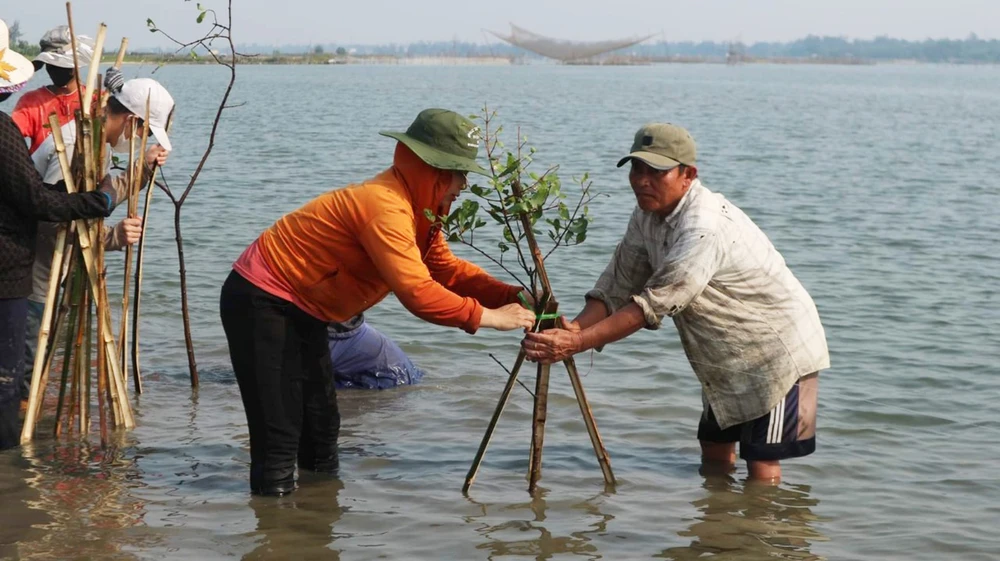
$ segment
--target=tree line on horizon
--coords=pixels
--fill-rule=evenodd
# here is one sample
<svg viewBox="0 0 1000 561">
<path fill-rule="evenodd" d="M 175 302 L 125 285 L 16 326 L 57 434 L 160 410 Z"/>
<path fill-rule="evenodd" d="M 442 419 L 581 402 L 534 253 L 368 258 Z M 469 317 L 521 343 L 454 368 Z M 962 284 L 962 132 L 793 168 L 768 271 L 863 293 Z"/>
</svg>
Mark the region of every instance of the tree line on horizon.
<svg viewBox="0 0 1000 561">
<path fill-rule="evenodd" d="M 1000 63 L 1000 39 L 981 39 L 973 33 L 964 39 L 929 39 L 913 41 L 882 36 L 871 39 L 848 39 L 841 37 L 812 35 L 789 42 L 760 42 L 745 44 L 738 42 L 694 41 L 674 42 L 664 41 L 644 43 L 609 53 L 613 55 L 655 58 L 687 57 L 713 59 L 724 59 L 735 52 L 744 57 L 768 59 L 809 59 L 908 60 L 937 63 Z M 256 55 L 292 55 L 345 56 L 349 54 L 397 56 L 486 56 L 543 58 L 519 47 L 505 43 L 475 43 L 464 41 L 421 41 L 407 44 L 362 45 L 358 44 L 263 45 L 255 43 L 238 45 L 237 50 L 242 53 Z M 12 47 L 29 57 L 37 54 L 38 46 L 24 39 L 16 20 L 10 28 Z M 138 49 L 150 53 L 170 53 L 169 48 Z"/>
<path fill-rule="evenodd" d="M 964 39 L 931 39 L 912 41 L 883 36 L 872 39 L 848 39 L 841 37 L 811 35 L 791 42 L 759 42 L 750 44 L 711 41 L 691 42 L 649 42 L 615 51 L 612 55 L 658 58 L 683 57 L 724 58 L 735 50 L 744 56 L 756 58 L 831 58 L 873 60 L 908 60 L 943 63 L 1000 63 L 1000 39 L 982 39 L 973 34 Z M 238 51 L 249 54 L 272 55 L 325 54 L 333 56 L 346 54 L 400 56 L 488 56 L 542 58 L 521 48 L 505 43 L 475 43 L 463 41 L 423 41 L 406 44 L 393 43 L 378 45 L 340 44 L 330 43 L 306 45 L 276 45 L 247 44 L 238 46 Z"/>
</svg>

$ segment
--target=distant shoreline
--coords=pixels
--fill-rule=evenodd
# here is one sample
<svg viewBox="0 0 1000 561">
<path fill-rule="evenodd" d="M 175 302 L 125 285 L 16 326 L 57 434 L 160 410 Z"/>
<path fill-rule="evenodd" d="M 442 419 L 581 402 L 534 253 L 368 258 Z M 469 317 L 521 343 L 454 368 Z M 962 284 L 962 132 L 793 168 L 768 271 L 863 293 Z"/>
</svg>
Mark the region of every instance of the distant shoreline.
<svg viewBox="0 0 1000 561">
<path fill-rule="evenodd" d="M 861 66 L 878 65 L 907 65 L 930 64 L 980 65 L 996 66 L 996 63 L 982 62 L 929 62 L 911 59 L 882 59 L 876 60 L 847 57 L 741 57 L 737 60 L 728 60 L 723 57 L 681 56 L 669 57 L 607 57 L 595 60 L 560 62 L 533 58 L 493 56 L 439 56 L 337 55 L 304 54 L 300 55 L 271 55 L 239 56 L 238 63 L 244 65 L 377 65 L 420 66 L 442 65 L 451 66 L 507 66 L 541 64 L 553 64 L 571 66 L 640 66 L 670 64 L 708 64 L 731 65 L 754 64 Z M 215 64 L 214 58 L 208 56 L 194 57 L 153 53 L 135 53 L 126 55 L 124 62 L 128 64 L 183 64 Z M 115 62 L 115 55 L 108 54 L 101 58 L 103 62 Z"/>
</svg>

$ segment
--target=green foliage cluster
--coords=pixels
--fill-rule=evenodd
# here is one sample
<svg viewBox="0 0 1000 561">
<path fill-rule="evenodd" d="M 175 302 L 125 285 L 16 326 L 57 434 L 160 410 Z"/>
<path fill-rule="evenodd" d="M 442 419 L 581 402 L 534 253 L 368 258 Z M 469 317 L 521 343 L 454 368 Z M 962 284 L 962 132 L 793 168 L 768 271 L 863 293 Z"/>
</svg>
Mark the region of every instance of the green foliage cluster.
<svg viewBox="0 0 1000 561">
<path fill-rule="evenodd" d="M 481 132 L 485 147 L 491 175 L 484 185 L 473 184 L 468 189 L 472 196 L 464 200 L 447 215 L 437 216 L 429 209 L 425 210 L 427 217 L 438 223 L 449 241 L 468 245 L 500 266 L 534 294 L 539 293 L 539 273 L 532 257 L 529 237 L 535 239 L 544 261 L 555 249 L 584 243 L 592 220 L 589 204 L 596 195 L 591 190 L 592 183 L 588 174 L 573 179 L 578 188 L 575 199 L 571 202 L 554 165 L 540 174 L 530 170 L 536 152 L 518 132 L 517 145 L 510 151 L 501 140 L 502 126 L 492 127 L 498 114 L 484 107 L 482 115 L 474 115 L 470 118 L 482 123 Z M 511 254 L 519 272 L 511 271 Z"/>
</svg>

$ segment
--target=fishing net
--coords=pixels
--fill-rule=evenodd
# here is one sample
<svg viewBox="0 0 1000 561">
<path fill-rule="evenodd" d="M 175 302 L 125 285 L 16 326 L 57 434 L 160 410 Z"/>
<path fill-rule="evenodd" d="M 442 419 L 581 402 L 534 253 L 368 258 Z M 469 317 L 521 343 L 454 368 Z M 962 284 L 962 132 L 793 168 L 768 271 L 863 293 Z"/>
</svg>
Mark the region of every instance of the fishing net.
<svg viewBox="0 0 1000 561">
<path fill-rule="evenodd" d="M 586 59 L 628 47 L 649 39 L 655 35 L 651 35 L 612 40 L 589 42 L 584 42 L 556 39 L 540 35 L 510 23 L 511 31 L 508 36 L 493 31 L 489 32 L 502 40 L 540 55 L 562 61 L 572 61 Z"/>
</svg>

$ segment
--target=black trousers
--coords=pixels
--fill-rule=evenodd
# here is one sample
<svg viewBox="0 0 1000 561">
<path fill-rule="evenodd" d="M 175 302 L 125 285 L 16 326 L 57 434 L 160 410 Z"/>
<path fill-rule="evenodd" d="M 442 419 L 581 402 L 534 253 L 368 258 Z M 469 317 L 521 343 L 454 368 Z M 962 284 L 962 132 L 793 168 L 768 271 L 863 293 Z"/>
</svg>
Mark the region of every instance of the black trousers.
<svg viewBox="0 0 1000 561">
<path fill-rule="evenodd" d="M 289 302 L 264 292 L 233 270 L 222 287 L 220 306 L 221 316 L 248 423 L 251 453 L 251 489 L 257 491 L 271 485 L 293 481 L 297 459 L 300 468 L 329 472 L 338 468 L 337 444 L 340 423 L 333 369 L 328 350 L 326 324 Z"/>
<path fill-rule="evenodd" d="M 28 306 L 27 298 L 0 299 L 0 450 L 16 447 L 20 444 L 21 421 L 19 415 L 22 380 L 24 376 L 24 368 L 23 364 Z"/>
</svg>

